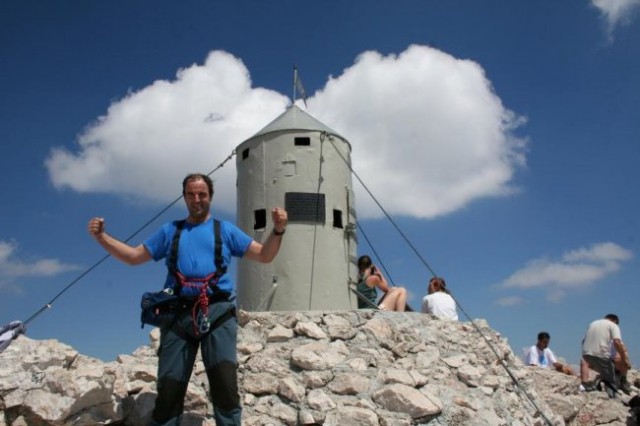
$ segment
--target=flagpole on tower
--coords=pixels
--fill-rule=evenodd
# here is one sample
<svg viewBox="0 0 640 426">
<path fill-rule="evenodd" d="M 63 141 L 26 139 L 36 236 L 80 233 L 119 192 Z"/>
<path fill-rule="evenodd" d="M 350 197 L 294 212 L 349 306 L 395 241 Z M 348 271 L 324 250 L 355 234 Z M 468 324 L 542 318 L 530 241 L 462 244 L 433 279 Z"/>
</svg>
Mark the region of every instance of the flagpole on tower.
<svg viewBox="0 0 640 426">
<path fill-rule="evenodd" d="M 303 101 L 306 108 L 306 94 L 301 80 L 298 74 L 298 69 L 297 65 L 294 65 L 294 70 L 293 93 L 293 98 L 292 98 L 294 105 L 297 98 L 297 92 L 298 92 Z"/>
<path fill-rule="evenodd" d="M 296 93 L 297 75 L 298 71 L 297 69 L 297 65 L 294 65 L 293 70 L 293 95 L 292 100 L 295 105 L 296 97 Z"/>
</svg>

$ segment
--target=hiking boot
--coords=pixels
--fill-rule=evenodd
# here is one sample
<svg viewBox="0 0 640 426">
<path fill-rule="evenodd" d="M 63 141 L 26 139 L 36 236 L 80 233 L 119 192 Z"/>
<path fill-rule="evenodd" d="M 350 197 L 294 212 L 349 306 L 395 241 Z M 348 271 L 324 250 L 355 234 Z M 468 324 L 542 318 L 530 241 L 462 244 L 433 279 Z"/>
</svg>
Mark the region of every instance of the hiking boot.
<svg viewBox="0 0 640 426">
<path fill-rule="evenodd" d="M 627 379 L 626 375 L 620 377 L 620 383 L 619 390 L 620 390 L 625 393 L 625 394 L 630 395 L 632 391 L 629 383 Z"/>
<path fill-rule="evenodd" d="M 616 396 L 617 391 L 616 387 L 609 383 L 601 379 L 600 383 L 604 389 L 603 390 L 605 391 L 609 398 L 615 398 Z"/>
<path fill-rule="evenodd" d="M 580 391 L 583 392 L 592 392 L 597 390 L 596 385 L 592 382 L 582 382 L 579 388 Z"/>
<path fill-rule="evenodd" d="M 605 389 L 607 395 L 610 399 L 614 399 L 616 396 L 616 390 L 613 388 L 609 386 L 606 386 Z"/>
</svg>

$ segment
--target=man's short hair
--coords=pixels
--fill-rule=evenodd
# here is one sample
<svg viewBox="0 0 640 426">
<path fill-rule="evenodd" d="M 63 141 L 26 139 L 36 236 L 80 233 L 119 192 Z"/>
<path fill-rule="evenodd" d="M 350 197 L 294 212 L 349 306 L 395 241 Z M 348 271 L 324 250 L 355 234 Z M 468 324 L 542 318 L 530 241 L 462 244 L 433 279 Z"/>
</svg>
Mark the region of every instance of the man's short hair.
<svg viewBox="0 0 640 426">
<path fill-rule="evenodd" d="M 617 315 L 615 314 L 607 314 L 605 317 L 605 319 L 608 319 L 614 322 L 615 324 L 619 324 L 619 319 Z"/>
<path fill-rule="evenodd" d="M 194 173 L 186 176 L 183 181 L 182 185 L 183 191 L 183 196 L 186 195 L 186 187 L 189 182 L 201 180 L 205 182 L 208 188 L 209 193 L 209 197 L 212 197 L 214 193 L 213 182 L 210 177 L 204 174 L 200 173 Z"/>
<path fill-rule="evenodd" d="M 538 339 L 538 341 L 547 339 L 548 341 L 550 338 L 550 336 L 548 332 L 543 331 L 539 333 L 537 337 Z"/>
</svg>

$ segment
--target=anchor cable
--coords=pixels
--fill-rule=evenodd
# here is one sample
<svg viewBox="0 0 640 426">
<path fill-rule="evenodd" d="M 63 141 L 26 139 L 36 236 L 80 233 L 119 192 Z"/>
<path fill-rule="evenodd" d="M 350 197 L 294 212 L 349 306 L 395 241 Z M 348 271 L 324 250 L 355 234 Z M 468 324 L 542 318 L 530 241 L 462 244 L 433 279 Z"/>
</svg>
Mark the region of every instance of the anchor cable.
<svg viewBox="0 0 640 426">
<path fill-rule="evenodd" d="M 482 338 L 494 354 L 509 376 L 519 391 L 525 396 L 528 401 L 541 416 L 548 425 L 553 426 L 554 424 L 540 409 L 530 394 L 522 386 L 519 381 L 506 363 L 507 356 L 500 356 L 492 343 L 482 331 L 478 325 L 471 318 L 461 304 L 452 294 L 448 288 L 447 293 L 451 296 L 459 310 L 461 311 L 465 318 L 469 320 L 476 331 Z M 432 275 L 434 277 L 438 277 L 434 270 L 422 256 L 393 219 L 376 198 L 335 145 L 333 136 L 339 136 L 323 131 L 321 134 L 321 140 L 328 139 L 345 164 L 360 183 L 365 190 L 395 228 L 408 245 Z M 363 232 L 364 237 L 378 259 L 380 258 L 373 247 L 370 241 Z M 357 227 L 362 231 L 362 229 L 356 220 Z"/>
<path fill-rule="evenodd" d="M 54 302 L 58 299 L 83 278 L 111 256 L 109 253 L 100 259 L 74 279 L 60 291 L 47 303 L 23 322 L 25 326 L 31 322 L 47 309 L 51 309 Z M 125 240 L 123 240 L 124 244 L 130 241 L 153 222 L 183 198 L 182 194 L 162 209 L 150 219 L 141 226 Z M 224 166 L 235 154 L 235 150 L 233 150 L 231 154 L 215 168 L 207 174 L 208 177 Z"/>
</svg>

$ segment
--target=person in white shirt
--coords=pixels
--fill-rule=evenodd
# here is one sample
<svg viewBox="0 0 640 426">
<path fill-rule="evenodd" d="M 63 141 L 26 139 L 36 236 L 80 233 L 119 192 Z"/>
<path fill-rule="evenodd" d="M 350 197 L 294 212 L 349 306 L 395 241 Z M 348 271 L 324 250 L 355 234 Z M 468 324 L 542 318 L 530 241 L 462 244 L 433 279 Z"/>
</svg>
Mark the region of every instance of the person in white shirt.
<svg viewBox="0 0 640 426">
<path fill-rule="evenodd" d="M 550 336 L 548 332 L 543 331 L 538 334 L 537 339 L 537 343 L 529 348 L 526 355 L 526 364 L 530 366 L 537 366 L 545 368 L 553 368 L 557 371 L 570 375 L 574 375 L 573 371 L 570 367 L 559 362 L 552 351 L 549 347 Z"/>
<path fill-rule="evenodd" d="M 593 384 L 589 382 L 589 369 L 596 371 L 605 385 L 605 389 L 610 396 L 615 396 L 616 391 L 621 390 L 627 394 L 631 392 L 630 385 L 627 379 L 627 371 L 631 368 L 631 364 L 626 347 L 622 341 L 618 316 L 614 314 L 607 314 L 604 319 L 593 321 L 589 326 L 582 342 L 581 376 L 582 386 L 589 391 L 594 389 Z"/>
<path fill-rule="evenodd" d="M 448 319 L 457 321 L 458 317 L 455 299 L 448 292 L 444 279 L 440 277 L 434 277 L 429 281 L 428 290 L 428 294 L 423 299 L 421 312 L 431 314 L 441 319 Z"/>
</svg>

